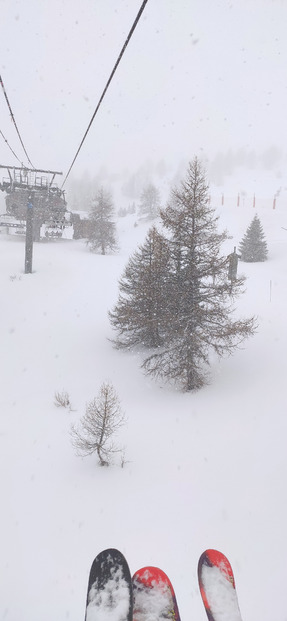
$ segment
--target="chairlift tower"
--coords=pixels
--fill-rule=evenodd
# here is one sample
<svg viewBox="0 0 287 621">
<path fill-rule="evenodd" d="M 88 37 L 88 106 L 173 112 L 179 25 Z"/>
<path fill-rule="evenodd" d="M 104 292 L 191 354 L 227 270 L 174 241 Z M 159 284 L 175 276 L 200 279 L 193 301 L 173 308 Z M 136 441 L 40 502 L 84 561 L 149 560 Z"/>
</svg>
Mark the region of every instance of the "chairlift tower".
<svg viewBox="0 0 287 621">
<path fill-rule="evenodd" d="M 0 190 L 6 192 L 6 212 L 18 220 L 26 222 L 25 265 L 25 273 L 32 273 L 33 242 L 40 239 L 40 229 L 43 223 L 48 221 L 55 222 L 63 222 L 66 209 L 66 203 L 64 193 L 54 182 L 56 175 L 62 175 L 61 172 L 48 170 L 36 169 L 30 169 L 23 167 L 19 167 L 5 166 L 0 164 L 0 168 L 5 169 L 7 173 L 0 184 Z"/>
</svg>

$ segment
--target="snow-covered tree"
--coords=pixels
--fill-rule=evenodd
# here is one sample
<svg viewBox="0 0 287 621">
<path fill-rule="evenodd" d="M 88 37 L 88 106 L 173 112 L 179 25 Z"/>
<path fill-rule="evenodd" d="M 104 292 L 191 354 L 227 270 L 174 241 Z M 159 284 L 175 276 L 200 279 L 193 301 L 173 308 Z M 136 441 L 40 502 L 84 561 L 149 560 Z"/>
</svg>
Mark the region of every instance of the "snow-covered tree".
<svg viewBox="0 0 287 621">
<path fill-rule="evenodd" d="M 111 196 L 102 186 L 96 193 L 92 203 L 92 207 L 90 215 L 90 222 L 88 244 L 92 252 L 100 251 L 104 256 L 109 251 L 113 251 L 117 249 L 116 229 L 116 225 L 113 219 L 114 213 L 114 208 Z"/>
<path fill-rule="evenodd" d="M 110 315 L 113 327 L 118 331 L 117 346 L 126 347 L 142 346 L 154 349 L 142 363 L 146 373 L 175 383 L 187 391 L 198 389 L 206 383 L 206 370 L 212 350 L 220 357 L 232 353 L 244 339 L 254 333 L 256 323 L 253 317 L 246 319 L 234 319 L 234 300 L 242 291 L 244 276 L 234 279 L 231 287 L 228 278 L 229 257 L 221 253 L 222 243 L 228 239 L 227 231 L 217 232 L 218 218 L 209 204 L 208 193 L 204 172 L 196 157 L 189 165 L 186 177 L 172 192 L 171 199 L 166 209 L 160 213 L 164 232 L 160 234 L 154 227 L 150 230 L 145 242 L 129 261 L 120 283 L 120 294 L 118 304 Z"/>
<path fill-rule="evenodd" d="M 266 260 L 268 255 L 268 251 L 267 244 L 261 223 L 257 214 L 256 214 L 253 219 L 248 228 L 242 240 L 239 245 L 239 250 L 241 258 L 244 262 L 262 262 Z"/>
<path fill-rule="evenodd" d="M 71 433 L 73 444 L 79 455 L 86 456 L 96 452 L 98 456 L 100 465 L 105 466 L 109 465 L 113 454 L 122 450 L 114 442 L 113 438 L 120 427 L 124 424 L 125 420 L 124 414 L 122 413 L 118 396 L 113 386 L 108 383 L 103 383 L 100 388 L 98 395 L 86 405 L 86 411 L 80 422 L 80 428 L 72 427 Z"/>
<path fill-rule="evenodd" d="M 129 204 L 128 208 L 127 209 L 127 213 L 130 214 L 135 214 L 136 212 L 136 206 L 134 201 L 133 203 Z"/>
<path fill-rule="evenodd" d="M 185 390 L 193 390 L 201 387 L 206 381 L 205 369 L 209 362 L 210 351 L 213 350 L 220 356 L 231 353 L 246 337 L 253 333 L 255 325 L 254 319 L 233 320 L 233 299 L 242 291 L 243 277 L 237 279 L 233 284 L 231 297 L 230 285 L 227 278 L 229 258 L 221 254 L 221 246 L 228 236 L 226 230 L 220 233 L 217 229 L 218 219 L 209 204 L 208 195 L 208 188 L 202 168 L 196 157 L 189 165 L 186 178 L 179 186 L 172 191 L 171 199 L 166 209 L 161 212 L 162 223 L 168 233 L 171 261 L 168 282 L 169 290 L 164 312 L 168 315 L 169 321 L 164 322 L 168 329 L 161 350 L 154 352 L 145 360 L 143 367 L 147 373 L 174 381 Z"/>
<path fill-rule="evenodd" d="M 144 188 L 141 194 L 140 200 L 139 211 L 140 214 L 145 216 L 148 218 L 152 219 L 156 218 L 159 214 L 160 206 L 160 194 L 158 189 L 151 183 Z"/>
<path fill-rule="evenodd" d="M 163 309 L 166 303 L 166 281 L 169 268 L 169 247 L 166 241 L 153 226 L 149 231 L 144 242 L 129 260 L 119 284 L 120 293 L 117 305 L 109 315 L 112 324 L 119 334 L 114 343 L 119 347 L 129 348 L 138 345 L 148 347 L 157 347 L 162 344 L 165 330 L 164 324 L 165 316 Z"/>
<path fill-rule="evenodd" d="M 220 356 L 231 353 L 243 340 L 254 332 L 255 326 L 254 318 L 233 320 L 233 298 L 242 291 L 243 277 L 239 278 L 233 283 L 232 292 L 227 278 L 229 258 L 221 254 L 221 246 L 228 236 L 226 230 L 220 233 L 217 229 L 218 219 L 209 204 L 208 195 L 208 188 L 202 168 L 196 157 L 189 165 L 186 177 L 179 187 L 173 190 L 170 202 L 165 210 L 160 213 L 164 228 L 168 231 L 171 260 L 168 283 L 169 290 L 164 311 L 170 320 L 164 323 L 168 329 L 165 334 L 163 346 L 146 359 L 143 366 L 147 373 L 174 381 L 187 391 L 199 388 L 206 382 L 205 369 L 209 361 L 210 350 L 214 350 Z"/>
</svg>

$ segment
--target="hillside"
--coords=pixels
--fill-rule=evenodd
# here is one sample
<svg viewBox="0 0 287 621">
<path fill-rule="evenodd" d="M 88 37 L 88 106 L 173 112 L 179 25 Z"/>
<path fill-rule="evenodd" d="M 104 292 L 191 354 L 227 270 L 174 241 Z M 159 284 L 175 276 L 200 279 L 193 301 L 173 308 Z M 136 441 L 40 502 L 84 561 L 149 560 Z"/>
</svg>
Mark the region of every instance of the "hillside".
<svg viewBox="0 0 287 621">
<path fill-rule="evenodd" d="M 107 312 L 117 300 L 119 278 L 131 252 L 145 238 L 147 224 L 134 225 L 135 216 L 119 219 L 120 254 L 104 257 L 90 253 L 82 240 L 34 244 L 34 274 L 23 275 L 24 241 L 0 235 L 1 343 L 0 377 L 1 381 L 1 555 L 0 618 L 7 621 L 78 621 L 83 618 L 88 572 L 94 556 L 105 547 L 117 547 L 125 554 L 132 572 L 149 563 L 163 568 L 174 584 L 182 621 L 206 620 L 197 584 L 197 562 L 202 551 L 211 546 L 225 553 L 233 565 L 243 621 L 286 621 L 285 576 L 287 506 L 284 482 L 287 464 L 286 441 L 286 400 L 287 230 L 286 201 L 282 199 L 273 210 L 269 200 L 262 200 L 257 211 L 266 235 L 270 259 L 261 265 L 240 263 L 239 270 L 247 275 L 246 291 L 238 306 L 238 314 L 258 316 L 259 330 L 232 358 L 211 362 L 211 384 L 195 394 L 183 394 L 143 376 L 137 354 L 117 352 L 112 346 Z M 70 440 L 70 426 L 84 414 L 86 402 L 95 396 L 103 380 L 110 380 L 115 386 L 128 420 L 119 437 L 126 448 L 124 469 L 116 463 L 108 469 L 98 467 L 96 458 L 77 458 Z M 240 241 L 255 212 L 248 201 L 238 207 L 231 201 L 219 206 L 220 224 L 231 232 L 230 252 Z M 54 407 L 54 393 L 65 389 L 70 395 L 73 412 Z"/>
</svg>

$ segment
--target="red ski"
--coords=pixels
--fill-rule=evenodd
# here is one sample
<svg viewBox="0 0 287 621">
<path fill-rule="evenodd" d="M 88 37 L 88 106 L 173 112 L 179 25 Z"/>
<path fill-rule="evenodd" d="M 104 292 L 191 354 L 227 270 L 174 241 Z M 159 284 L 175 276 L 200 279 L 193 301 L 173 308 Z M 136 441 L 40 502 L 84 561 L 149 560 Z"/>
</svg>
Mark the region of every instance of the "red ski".
<svg viewBox="0 0 287 621">
<path fill-rule="evenodd" d="M 207 616 L 210 621 L 242 621 L 241 614 L 239 609 L 233 572 L 232 568 L 227 558 L 220 552 L 216 550 L 210 549 L 204 552 L 199 559 L 198 568 L 198 576 L 200 591 Z"/>
<path fill-rule="evenodd" d="M 148 566 L 137 571 L 132 578 L 133 592 L 133 621 L 162 621 L 167 620 L 180 621 L 180 617 L 174 590 L 171 582 L 166 574 L 160 568 Z"/>
</svg>

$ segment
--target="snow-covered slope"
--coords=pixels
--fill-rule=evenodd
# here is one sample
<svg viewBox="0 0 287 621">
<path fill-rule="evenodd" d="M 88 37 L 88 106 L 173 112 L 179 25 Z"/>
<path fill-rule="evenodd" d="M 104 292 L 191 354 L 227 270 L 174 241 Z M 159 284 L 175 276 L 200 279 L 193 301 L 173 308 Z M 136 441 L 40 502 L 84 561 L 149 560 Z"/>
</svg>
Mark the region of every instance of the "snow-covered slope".
<svg viewBox="0 0 287 621">
<path fill-rule="evenodd" d="M 287 544 L 285 535 L 287 519 L 286 484 L 287 451 L 286 382 L 287 250 L 287 203 L 282 199 L 273 210 L 269 200 L 257 209 L 268 242 L 269 260 L 261 264 L 240 264 L 239 269 L 247 275 L 246 292 L 237 309 L 245 315 L 258 315 L 258 333 L 231 358 L 211 364 L 212 383 L 196 394 L 184 394 L 144 377 L 139 367 L 140 359 L 134 354 L 115 351 L 109 339 L 113 335 L 106 315 L 117 299 L 119 278 L 129 255 L 145 237 L 147 225 L 134 226 L 134 216 L 119 220 L 120 255 L 102 257 L 89 253 L 83 241 L 65 241 L 34 245 L 34 274 L 24 276 L 24 240 L 0 236 L 0 264 L 1 422 L 0 435 L 1 491 L 0 618 L 6 621 L 77 621 L 83 619 L 88 573 L 93 557 L 105 547 L 117 547 L 125 554 L 132 572 L 145 565 L 158 565 L 173 581 L 183 621 L 204 621 L 205 615 L 198 589 L 196 573 L 198 559 L 203 550 L 213 546 L 226 554 L 233 566 L 243 621 L 286 621 L 285 587 Z M 113 382 L 128 420 L 119 438 L 126 448 L 124 467 L 98 468 L 96 458 L 76 458 L 70 439 L 70 426 L 84 414 L 86 402 L 94 397 L 104 379 Z M 255 213 L 251 205 L 226 201 L 218 206 L 222 225 L 231 232 L 230 251 L 237 245 Z M 70 395 L 73 412 L 54 407 L 54 393 L 65 389 Z"/>
</svg>

